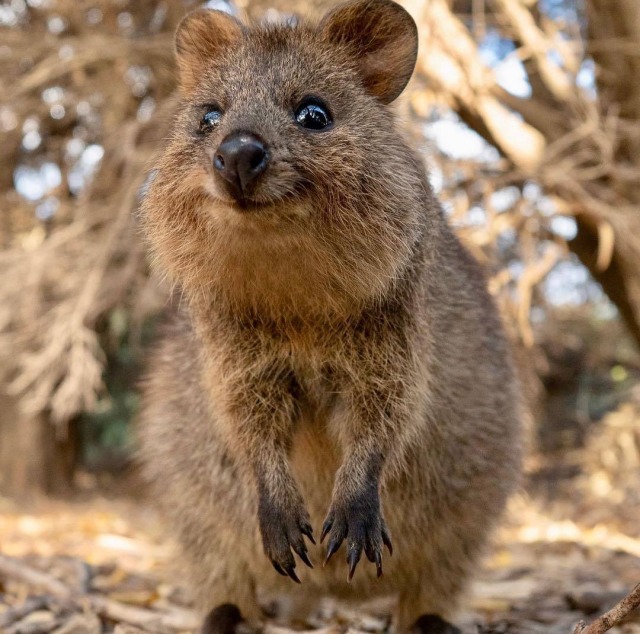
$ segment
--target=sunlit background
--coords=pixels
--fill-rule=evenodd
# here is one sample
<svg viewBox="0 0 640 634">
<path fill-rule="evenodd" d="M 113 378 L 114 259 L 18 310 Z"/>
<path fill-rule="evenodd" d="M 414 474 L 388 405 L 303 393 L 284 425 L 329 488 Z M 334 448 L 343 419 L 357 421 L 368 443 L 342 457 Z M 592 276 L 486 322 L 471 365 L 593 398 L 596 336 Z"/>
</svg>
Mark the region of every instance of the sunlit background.
<svg viewBox="0 0 640 634">
<path fill-rule="evenodd" d="M 621 0 L 404 0 L 419 26 L 421 48 L 415 76 L 396 107 L 410 141 L 422 151 L 432 184 L 458 234 L 484 266 L 512 339 L 531 413 L 525 483 L 477 587 L 466 623 L 485 632 L 568 632 L 577 619 L 602 609 L 640 578 L 640 151 L 640 4 Z M 174 107 L 173 31 L 183 14 L 200 3 L 176 0 L 3 0 L 0 7 L 0 417 L 0 550 L 47 572 L 65 557 L 100 567 L 93 590 L 149 611 L 190 607 L 173 583 L 158 586 L 169 556 L 155 516 L 145 504 L 133 454 L 132 425 L 138 406 L 137 385 L 168 291 L 150 272 L 134 217 L 145 174 L 168 129 Z M 218 0 L 204 3 L 211 8 L 278 21 L 298 13 L 321 14 L 331 1 L 246 0 L 234 4 Z M 384 631 L 386 620 L 346 615 L 330 605 L 315 625 L 340 618 L 363 631 Z M 0 613 L 0 620 L 23 590 L 4 582 L 0 559 Z M 101 615 L 95 633 L 117 622 Z M 640 632 L 637 619 L 615 631 Z"/>
</svg>

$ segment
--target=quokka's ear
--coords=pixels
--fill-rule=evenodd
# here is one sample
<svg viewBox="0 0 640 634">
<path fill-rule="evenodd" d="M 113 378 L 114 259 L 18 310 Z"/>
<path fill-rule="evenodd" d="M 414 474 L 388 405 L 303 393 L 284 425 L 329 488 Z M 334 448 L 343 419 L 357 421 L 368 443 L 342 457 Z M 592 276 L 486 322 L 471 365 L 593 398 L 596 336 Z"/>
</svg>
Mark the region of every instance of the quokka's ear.
<svg viewBox="0 0 640 634">
<path fill-rule="evenodd" d="M 239 42 L 243 35 L 243 26 L 238 20 L 226 13 L 220 11 L 204 9 L 198 9 L 186 15 L 179 24 L 175 39 L 176 53 L 180 85 L 183 93 L 188 93 L 197 85 L 206 66 L 211 64 L 221 51 Z"/>
<path fill-rule="evenodd" d="M 418 34 L 415 22 L 406 10 L 391 0 L 353 0 L 337 7 L 328 14 L 322 21 L 319 28 L 321 37 L 327 41 L 348 47 L 357 61 L 365 87 L 383 103 L 388 104 L 398 97 L 408 83 L 416 63 L 418 44 Z"/>
</svg>

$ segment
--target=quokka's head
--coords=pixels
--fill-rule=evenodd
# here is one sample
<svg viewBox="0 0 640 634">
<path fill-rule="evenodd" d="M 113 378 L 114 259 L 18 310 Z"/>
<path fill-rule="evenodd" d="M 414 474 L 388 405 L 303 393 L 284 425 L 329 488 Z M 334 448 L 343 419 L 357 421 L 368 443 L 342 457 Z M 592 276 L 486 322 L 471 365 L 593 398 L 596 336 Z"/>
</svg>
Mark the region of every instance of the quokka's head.
<svg viewBox="0 0 640 634">
<path fill-rule="evenodd" d="M 411 16 L 392 0 L 356 0 L 337 7 L 318 24 L 271 24 L 246 26 L 226 13 L 202 9 L 185 16 L 176 33 L 176 47 L 182 105 L 178 119 L 178 136 L 182 142 L 183 178 L 197 185 L 230 213 L 259 214 L 281 209 L 313 209 L 320 200 L 333 200 L 379 189 L 380 180 L 401 178 L 397 157 L 402 155 L 389 105 L 403 91 L 413 71 L 417 53 L 417 29 Z"/>
<path fill-rule="evenodd" d="M 429 251 L 423 247 L 436 207 L 421 164 L 404 142 L 390 106 L 407 84 L 417 59 L 417 27 L 407 12 L 392 0 L 353 0 L 334 9 L 318 23 L 261 24 L 246 26 L 226 13 L 201 9 L 186 16 L 178 28 L 176 43 L 181 101 L 172 132 L 145 191 L 140 214 L 157 268 L 172 277 L 195 298 L 222 297 L 228 305 L 279 316 L 353 312 L 372 301 L 383 300 L 396 282 L 411 277 L 406 274 L 411 261 Z"/>
</svg>

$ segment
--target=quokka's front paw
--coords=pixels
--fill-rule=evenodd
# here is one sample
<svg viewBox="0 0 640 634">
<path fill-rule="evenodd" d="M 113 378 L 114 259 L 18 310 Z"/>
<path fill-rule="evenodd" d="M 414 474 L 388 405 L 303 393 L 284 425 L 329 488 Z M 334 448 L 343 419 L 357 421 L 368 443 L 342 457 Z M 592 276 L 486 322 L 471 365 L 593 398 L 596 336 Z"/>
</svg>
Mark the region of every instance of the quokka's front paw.
<svg viewBox="0 0 640 634">
<path fill-rule="evenodd" d="M 299 579 L 295 572 L 296 562 L 292 553 L 292 549 L 308 567 L 313 568 L 307 552 L 304 535 L 315 545 L 309 516 L 301 500 L 295 503 L 279 504 L 271 499 L 265 497 L 260 500 L 258 517 L 265 553 L 278 573 L 300 583 Z"/>
<path fill-rule="evenodd" d="M 384 544 L 392 555 L 392 544 L 388 530 L 380 511 L 380 503 L 377 490 L 365 491 L 360 495 L 344 500 L 334 499 L 322 529 L 321 542 L 329 535 L 325 565 L 339 548 L 342 542 L 346 539 L 347 561 L 349 569 L 347 580 L 351 581 L 358 563 L 364 550 L 369 561 L 376 564 L 377 576 L 381 576 L 383 572 L 382 565 L 382 549 Z"/>
</svg>

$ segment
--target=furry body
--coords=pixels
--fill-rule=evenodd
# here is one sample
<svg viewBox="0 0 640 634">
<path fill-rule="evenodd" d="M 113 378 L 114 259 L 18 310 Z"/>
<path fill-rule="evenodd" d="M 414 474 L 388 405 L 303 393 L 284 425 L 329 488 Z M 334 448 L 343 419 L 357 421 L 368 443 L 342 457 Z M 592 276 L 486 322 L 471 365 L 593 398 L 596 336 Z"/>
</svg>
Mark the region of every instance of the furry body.
<svg viewBox="0 0 640 634">
<path fill-rule="evenodd" d="M 396 627 L 405 631 L 425 612 L 449 617 L 454 612 L 491 529 L 515 485 L 520 465 L 519 395 L 501 325 L 478 265 L 454 237 L 428 184 L 421 163 L 405 143 L 386 104 L 399 90 L 361 67 L 343 38 L 360 7 L 381 12 L 381 21 L 401 19 L 391 2 L 366 0 L 334 14 L 319 26 L 259 27 L 240 33 L 229 18 L 214 17 L 219 34 L 215 42 L 198 42 L 198 59 L 178 47 L 185 101 L 143 204 L 143 223 L 157 266 L 175 280 L 186 299 L 170 323 L 150 364 L 141 419 L 142 456 L 183 547 L 188 574 L 203 609 L 230 602 L 249 620 L 260 620 L 256 593 L 285 594 L 302 604 L 325 593 L 358 600 L 391 593 L 399 597 Z M 237 209 L 207 168 L 211 150 L 225 133 L 240 126 L 254 130 L 269 143 L 271 164 L 251 195 L 256 207 Z M 328 96 L 336 124 L 327 133 L 301 134 L 285 120 L 282 99 L 304 91 Z M 324 519 L 330 552 L 344 548 L 323 567 L 301 571 L 292 553 L 304 556 L 310 526 L 318 530 Z M 212 93 L 226 117 L 210 139 L 193 138 L 193 104 L 211 102 Z M 203 73 L 190 72 L 209 45 L 217 58 Z M 346 549 L 351 575 L 362 553 L 377 566 L 362 563 L 349 584 L 341 555 Z M 384 576 L 375 578 L 390 534 L 395 554 L 384 559 Z M 394 45 L 386 57 L 402 63 L 407 53 Z M 390 41 L 386 29 L 367 38 L 367 42 Z M 302 580 L 302 587 L 275 572 L 273 567 Z M 308 550 L 316 565 L 322 558 L 319 546 Z M 190 34 L 212 32 L 196 22 Z"/>
</svg>

